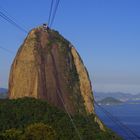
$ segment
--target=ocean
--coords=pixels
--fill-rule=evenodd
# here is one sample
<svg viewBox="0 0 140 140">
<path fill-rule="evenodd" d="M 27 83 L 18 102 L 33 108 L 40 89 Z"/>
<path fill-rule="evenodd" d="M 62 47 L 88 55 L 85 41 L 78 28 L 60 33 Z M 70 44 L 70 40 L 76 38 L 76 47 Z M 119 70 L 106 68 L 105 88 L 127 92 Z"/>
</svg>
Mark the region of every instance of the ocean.
<svg viewBox="0 0 140 140">
<path fill-rule="evenodd" d="M 101 106 L 104 108 L 109 112 L 117 119 L 125 125 L 125 127 L 129 128 L 135 133 L 133 134 L 125 128 L 125 130 L 121 127 L 117 125 L 104 114 L 99 107 L 96 107 L 96 112 L 101 120 L 110 128 L 119 135 L 123 137 L 126 140 L 140 140 L 140 103 L 135 104 L 137 103 L 129 104 L 131 103 L 125 103 L 127 104 L 115 105 L 109 105 Z"/>
</svg>

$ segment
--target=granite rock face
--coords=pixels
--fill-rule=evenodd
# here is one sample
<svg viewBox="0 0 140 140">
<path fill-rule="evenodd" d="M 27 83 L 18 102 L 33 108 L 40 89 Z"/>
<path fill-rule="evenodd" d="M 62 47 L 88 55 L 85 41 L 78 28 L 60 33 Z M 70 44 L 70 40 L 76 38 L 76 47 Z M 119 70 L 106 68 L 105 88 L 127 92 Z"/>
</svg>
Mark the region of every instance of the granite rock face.
<svg viewBox="0 0 140 140">
<path fill-rule="evenodd" d="M 64 38 L 57 32 L 53 30 L 48 29 L 47 31 L 42 28 L 44 27 L 39 27 L 34 29 L 30 32 L 22 45 L 18 51 L 13 63 L 11 69 L 9 80 L 9 99 L 13 99 L 25 97 L 32 97 L 47 100 L 51 104 L 57 107 L 66 111 L 67 110 L 70 114 L 74 114 L 78 113 L 83 114 L 87 114 L 94 113 L 93 96 L 91 84 L 88 73 L 78 53 L 75 48 L 71 44 L 71 43 Z"/>
</svg>

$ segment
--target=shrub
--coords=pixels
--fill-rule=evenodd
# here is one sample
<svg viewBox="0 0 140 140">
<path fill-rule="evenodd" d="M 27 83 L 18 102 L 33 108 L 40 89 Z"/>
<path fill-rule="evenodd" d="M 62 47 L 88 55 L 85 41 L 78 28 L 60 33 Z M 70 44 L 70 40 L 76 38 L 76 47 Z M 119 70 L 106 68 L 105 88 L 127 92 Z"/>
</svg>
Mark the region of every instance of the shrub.
<svg viewBox="0 0 140 140">
<path fill-rule="evenodd" d="M 56 140 L 56 132 L 49 126 L 45 124 L 41 123 L 34 123 L 36 124 L 32 124 L 28 126 L 25 130 L 25 132 L 22 139 L 25 140 Z"/>
</svg>

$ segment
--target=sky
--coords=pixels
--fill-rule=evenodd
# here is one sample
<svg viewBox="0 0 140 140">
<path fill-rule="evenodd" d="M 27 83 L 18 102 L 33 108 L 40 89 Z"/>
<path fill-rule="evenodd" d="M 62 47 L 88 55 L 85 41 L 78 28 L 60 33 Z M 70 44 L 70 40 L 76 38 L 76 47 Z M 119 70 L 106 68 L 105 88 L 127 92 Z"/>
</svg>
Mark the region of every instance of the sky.
<svg viewBox="0 0 140 140">
<path fill-rule="evenodd" d="M 140 7 L 140 0 L 60 0 L 60 4 L 53 24 L 52 28 L 58 31 L 73 44 L 80 54 L 89 72 L 93 87 L 93 91 L 108 92 L 117 92 L 134 93 L 132 94 L 140 93 Z M 13 17 L 19 25 L 25 28 L 28 32 L 33 28 L 42 24 L 48 21 L 51 0 L 0 0 L 0 11 L 6 10 L 8 14 Z M 0 18 L 0 46 L 5 48 L 9 50 L 10 52 L 0 49 L 0 87 L 8 88 L 8 79 L 11 65 L 17 51 L 27 35 L 27 34 L 23 32 L 7 22 Z"/>
</svg>

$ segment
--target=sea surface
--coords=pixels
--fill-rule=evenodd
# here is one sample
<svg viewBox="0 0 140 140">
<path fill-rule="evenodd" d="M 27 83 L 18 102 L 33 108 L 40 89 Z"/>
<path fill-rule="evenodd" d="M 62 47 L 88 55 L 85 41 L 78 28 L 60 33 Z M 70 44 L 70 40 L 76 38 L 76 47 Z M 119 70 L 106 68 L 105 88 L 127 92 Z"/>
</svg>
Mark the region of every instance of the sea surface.
<svg viewBox="0 0 140 140">
<path fill-rule="evenodd" d="M 115 117 L 112 119 L 117 121 L 116 122 L 117 124 L 121 124 L 119 123 L 120 122 L 124 124 L 123 126 L 117 125 L 110 119 L 106 116 L 100 108 L 96 106 L 96 112 L 101 120 L 110 128 L 115 132 L 121 136 L 126 140 L 140 140 L 140 102 L 135 103 L 136 102 L 132 103 L 127 103 L 119 105 L 105 105 L 100 107 L 102 107 Z M 119 119 L 119 122 L 118 121 Z"/>
</svg>

